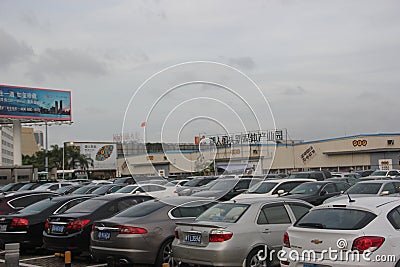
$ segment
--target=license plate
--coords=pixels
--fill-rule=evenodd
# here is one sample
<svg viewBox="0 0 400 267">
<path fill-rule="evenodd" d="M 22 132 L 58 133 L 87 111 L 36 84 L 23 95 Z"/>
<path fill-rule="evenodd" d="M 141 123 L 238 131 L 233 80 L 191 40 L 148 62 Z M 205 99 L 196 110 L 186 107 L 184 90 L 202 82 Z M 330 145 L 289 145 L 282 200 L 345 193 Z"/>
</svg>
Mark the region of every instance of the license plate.
<svg viewBox="0 0 400 267">
<path fill-rule="evenodd" d="M 52 225 L 51 228 L 51 232 L 54 233 L 63 233 L 64 231 L 64 226 L 62 225 Z"/>
<path fill-rule="evenodd" d="M 185 236 L 185 242 L 194 243 L 201 243 L 201 235 L 199 234 L 189 234 Z"/>
<path fill-rule="evenodd" d="M 0 225 L 0 231 L 6 231 L 7 229 L 7 225 Z"/>
<path fill-rule="evenodd" d="M 98 232 L 98 239 L 105 240 L 109 240 L 110 238 L 110 232 L 100 232 L 102 231 Z"/>
</svg>

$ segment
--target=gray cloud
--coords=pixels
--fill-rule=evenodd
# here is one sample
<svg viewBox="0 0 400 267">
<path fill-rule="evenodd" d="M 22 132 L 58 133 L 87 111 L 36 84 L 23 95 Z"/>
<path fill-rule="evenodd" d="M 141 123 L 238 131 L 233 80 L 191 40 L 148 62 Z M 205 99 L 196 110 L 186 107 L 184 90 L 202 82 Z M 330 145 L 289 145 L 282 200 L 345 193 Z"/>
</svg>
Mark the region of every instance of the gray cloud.
<svg viewBox="0 0 400 267">
<path fill-rule="evenodd" d="M 235 66 L 243 69 L 250 70 L 254 69 L 256 65 L 252 58 L 250 57 L 234 57 L 229 59 L 229 64 L 231 64 Z"/>
<path fill-rule="evenodd" d="M 88 54 L 76 49 L 47 49 L 39 58 L 37 62 L 31 65 L 31 69 L 28 71 L 28 75 L 34 79 L 40 81 L 44 79 L 46 74 L 55 74 L 64 77 L 70 75 L 80 75 L 101 76 L 108 73 L 108 69 L 105 63 L 101 62 Z"/>
<path fill-rule="evenodd" d="M 295 87 L 289 87 L 283 90 L 282 93 L 284 95 L 302 95 L 306 93 L 306 90 L 303 88 L 299 86 Z"/>
<path fill-rule="evenodd" d="M 10 64 L 21 62 L 31 58 L 34 54 L 33 49 L 23 42 L 19 41 L 9 34 L 4 31 L 5 30 L 0 29 L 0 69 L 7 68 Z"/>
</svg>

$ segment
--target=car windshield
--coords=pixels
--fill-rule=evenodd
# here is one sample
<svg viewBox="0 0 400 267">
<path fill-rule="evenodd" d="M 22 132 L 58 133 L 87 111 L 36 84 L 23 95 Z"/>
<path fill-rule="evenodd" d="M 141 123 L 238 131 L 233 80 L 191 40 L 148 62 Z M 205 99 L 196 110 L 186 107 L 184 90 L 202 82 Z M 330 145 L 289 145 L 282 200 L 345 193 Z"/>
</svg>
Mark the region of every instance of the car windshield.
<svg viewBox="0 0 400 267">
<path fill-rule="evenodd" d="M 235 184 L 240 180 L 220 180 L 209 189 L 211 190 L 229 190 L 235 186 Z"/>
<path fill-rule="evenodd" d="M 294 173 L 290 175 L 289 178 L 309 178 L 310 174 L 308 173 Z"/>
<path fill-rule="evenodd" d="M 66 213 L 90 213 L 94 211 L 102 206 L 108 202 L 107 200 L 91 199 L 86 201 L 85 201 L 76 205 L 69 209 L 64 212 Z"/>
<path fill-rule="evenodd" d="M 327 208 L 325 209 L 320 209 L 312 210 L 296 222 L 294 226 L 298 227 L 307 228 L 330 229 L 345 230 L 356 230 L 364 228 L 368 224 L 377 216 L 370 212 L 362 210 L 351 209 L 335 208 Z"/>
<path fill-rule="evenodd" d="M 74 191 L 73 194 L 84 194 L 94 187 L 97 187 L 95 186 L 85 186 L 81 187 Z"/>
<path fill-rule="evenodd" d="M 196 218 L 196 222 L 197 221 L 224 222 L 233 223 L 237 222 L 240 218 L 246 211 L 250 205 L 246 204 L 228 203 L 222 203 L 214 206 L 206 210 L 206 211 Z"/>
<path fill-rule="evenodd" d="M 34 214 L 39 213 L 44 210 L 58 202 L 60 201 L 56 198 L 51 198 L 53 199 L 48 199 L 42 200 L 38 202 L 28 206 L 20 210 L 19 213 L 25 213 Z"/>
<path fill-rule="evenodd" d="M 19 189 L 17 190 L 20 191 L 28 190 L 35 186 L 35 184 L 29 183 L 24 185 Z"/>
<path fill-rule="evenodd" d="M 112 187 L 107 185 L 106 186 L 102 186 L 98 188 L 91 192 L 94 194 L 103 194 L 107 193 L 107 191 Z"/>
<path fill-rule="evenodd" d="M 138 187 L 137 185 L 129 185 L 127 186 L 126 186 L 116 191 L 116 193 L 130 193 Z"/>
<path fill-rule="evenodd" d="M 258 194 L 262 194 L 270 192 L 278 183 L 276 182 L 260 182 L 262 183 L 258 183 L 248 189 L 247 193 Z"/>
<path fill-rule="evenodd" d="M 293 189 L 288 193 L 293 194 L 316 194 L 320 189 L 323 185 L 324 184 L 316 183 L 303 183 Z"/>
<path fill-rule="evenodd" d="M 175 186 L 180 182 L 177 180 L 173 181 L 171 181 L 165 184 L 164 186 Z"/>
<path fill-rule="evenodd" d="M 369 182 L 371 183 L 358 183 L 349 188 L 346 192 L 346 193 L 351 194 L 378 194 L 379 191 L 382 185 L 381 183 L 375 183 Z"/>
<path fill-rule="evenodd" d="M 185 186 L 190 187 L 194 187 L 198 185 L 203 179 L 201 178 L 195 178 L 191 180 L 186 183 Z"/>
<path fill-rule="evenodd" d="M 371 176 L 386 176 L 387 171 L 375 171 L 371 174 L 369 175 Z"/>
<path fill-rule="evenodd" d="M 63 187 L 62 187 L 58 189 L 54 192 L 59 193 L 61 194 L 64 193 L 68 191 L 75 186 L 65 186 Z"/>
<path fill-rule="evenodd" d="M 146 216 L 168 205 L 160 201 L 156 200 L 157 201 L 151 201 L 140 203 L 121 212 L 114 216 L 117 217 L 141 217 Z"/>
<path fill-rule="evenodd" d="M 40 191 L 40 190 L 44 190 L 48 189 L 51 185 L 54 185 L 51 183 L 46 183 L 42 185 L 41 185 L 36 188 L 35 189 L 35 190 Z"/>
</svg>

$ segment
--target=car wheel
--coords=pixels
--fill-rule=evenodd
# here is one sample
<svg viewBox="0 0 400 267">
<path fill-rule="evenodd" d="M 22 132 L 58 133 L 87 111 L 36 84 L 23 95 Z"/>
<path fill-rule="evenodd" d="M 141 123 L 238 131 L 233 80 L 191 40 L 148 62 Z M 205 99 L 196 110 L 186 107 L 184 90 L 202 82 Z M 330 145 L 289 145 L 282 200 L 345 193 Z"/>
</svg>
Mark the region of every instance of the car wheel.
<svg viewBox="0 0 400 267">
<path fill-rule="evenodd" d="M 177 260 L 176 262 L 173 258 L 172 251 L 172 245 L 173 239 L 168 239 L 168 240 L 164 242 L 159 251 L 158 254 L 155 266 L 158 267 L 162 267 L 163 262 L 164 263 L 168 263 L 170 267 L 175 267 L 179 266 Z"/>
<path fill-rule="evenodd" d="M 246 267 L 262 267 L 269 266 L 268 263 L 268 256 L 266 257 L 267 259 L 265 260 L 260 260 L 258 254 L 260 250 L 264 250 L 264 248 L 260 247 L 261 248 L 256 248 L 251 251 L 246 258 Z"/>
</svg>

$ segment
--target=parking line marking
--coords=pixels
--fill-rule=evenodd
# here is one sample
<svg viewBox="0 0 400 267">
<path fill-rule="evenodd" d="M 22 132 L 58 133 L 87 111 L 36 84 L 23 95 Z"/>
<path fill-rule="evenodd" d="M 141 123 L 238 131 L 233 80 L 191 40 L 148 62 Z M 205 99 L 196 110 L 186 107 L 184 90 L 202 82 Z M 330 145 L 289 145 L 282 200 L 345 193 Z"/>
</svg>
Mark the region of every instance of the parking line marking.
<svg viewBox="0 0 400 267">
<path fill-rule="evenodd" d="M 23 259 L 19 260 L 22 261 L 26 261 L 35 260 L 42 259 L 51 258 L 55 258 L 55 257 L 54 255 L 50 255 L 48 256 L 43 256 L 31 258 Z"/>
</svg>

